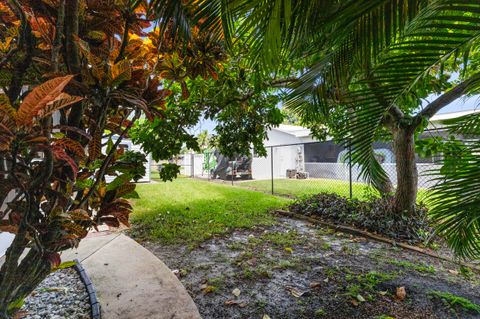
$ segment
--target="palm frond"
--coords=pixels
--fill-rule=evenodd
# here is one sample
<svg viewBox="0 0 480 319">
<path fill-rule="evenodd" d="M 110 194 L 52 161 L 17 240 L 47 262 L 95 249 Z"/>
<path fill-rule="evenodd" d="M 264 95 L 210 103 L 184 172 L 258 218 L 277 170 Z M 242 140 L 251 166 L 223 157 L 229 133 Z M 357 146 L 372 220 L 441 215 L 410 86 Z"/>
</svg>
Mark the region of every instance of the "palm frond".
<svg viewBox="0 0 480 319">
<path fill-rule="evenodd" d="M 437 225 L 437 230 L 445 239 L 457 256 L 469 259 L 479 258 L 480 254 L 480 168 L 480 144 L 478 140 L 463 142 L 458 141 L 446 143 L 455 143 L 455 152 L 447 152 L 443 161 L 443 165 L 439 172 L 432 172 L 437 175 L 433 179 L 436 183 L 430 192 L 429 201 L 431 208 L 430 216 Z M 474 131 L 480 131 L 480 117 L 476 115 Z"/>
<path fill-rule="evenodd" d="M 194 17 L 196 22 L 205 30 L 212 34 L 217 41 L 223 39 L 229 47 L 234 36 L 234 22 L 235 20 L 234 13 L 230 8 L 229 0 L 203 0 L 201 1 L 195 1 L 194 10 Z"/>
<path fill-rule="evenodd" d="M 457 64 L 457 70 L 462 68 L 461 62 L 455 57 L 468 55 L 469 51 L 478 44 L 480 33 L 480 4 L 476 3 L 465 5 L 465 1 L 438 0 L 427 3 L 423 1 L 409 1 L 404 9 L 396 12 L 396 18 L 392 20 L 382 34 L 375 35 L 371 29 L 375 14 L 380 14 L 380 8 L 385 9 L 386 1 L 379 1 L 383 6 L 373 8 L 374 13 L 362 15 L 352 29 L 359 35 L 351 34 L 339 39 L 334 35 L 333 46 L 324 50 L 331 50 L 303 75 L 292 90 L 288 104 L 298 111 L 302 109 L 302 101 L 305 95 L 311 94 L 312 88 L 322 85 L 323 101 L 317 105 L 320 113 L 323 109 L 347 103 L 351 105 L 350 125 L 345 129 L 346 142 L 353 150 L 352 160 L 362 166 L 362 175 L 374 183 L 380 183 L 386 175 L 374 159 L 372 144 L 382 125 L 382 119 L 405 96 L 414 90 L 418 82 L 428 75 L 438 71 L 447 60 Z M 478 87 L 478 81 L 473 81 L 469 87 L 470 91 Z M 339 25 L 344 25 L 342 21 L 347 19 L 341 15 Z M 303 105 L 311 112 L 311 105 Z M 349 8 L 354 22 L 354 11 Z M 469 66 L 463 62 L 463 68 Z M 385 36 L 395 31 L 394 35 Z M 395 26 L 400 29 L 394 31 Z"/>
<path fill-rule="evenodd" d="M 194 19 L 190 1 L 166 0 L 152 0 L 149 4 L 155 14 L 155 18 L 158 23 L 159 33 L 161 36 L 168 30 L 172 33 L 170 38 L 175 39 L 190 39 L 191 35 L 191 29 L 194 24 Z"/>
</svg>

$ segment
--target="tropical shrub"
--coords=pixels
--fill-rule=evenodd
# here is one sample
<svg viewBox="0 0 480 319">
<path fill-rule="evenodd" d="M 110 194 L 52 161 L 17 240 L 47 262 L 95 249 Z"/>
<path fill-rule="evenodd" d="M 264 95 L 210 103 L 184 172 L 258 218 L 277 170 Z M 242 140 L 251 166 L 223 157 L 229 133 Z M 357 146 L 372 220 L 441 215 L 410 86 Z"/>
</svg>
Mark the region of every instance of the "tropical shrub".
<svg viewBox="0 0 480 319">
<path fill-rule="evenodd" d="M 351 226 L 361 229 L 380 234 L 392 239 L 415 244 L 422 243 L 433 235 L 433 230 L 427 214 L 428 210 L 424 205 L 420 204 L 416 206 L 415 215 L 408 217 L 396 214 L 394 208 L 394 202 L 392 197 L 374 198 L 367 201 L 363 201 L 355 199 L 350 199 L 331 193 L 321 193 L 316 195 L 310 196 L 296 201 L 289 206 L 290 211 L 304 215 L 318 218 L 336 224 Z"/>
<path fill-rule="evenodd" d="M 221 26 L 211 30 L 195 19 L 190 4 L 182 1 L 108 0 L 97 1 L 83 0 L 7 0 L 0 3 L 0 184 L 0 231 L 13 233 L 15 237 L 5 256 L 5 261 L 0 270 L 0 318 L 8 318 L 41 280 L 61 263 L 59 252 L 77 246 L 91 229 L 102 223 L 112 226 L 129 225 L 128 218 L 133 209 L 127 199 L 136 196 L 134 181 L 144 174 L 144 155 L 123 149 L 122 144 L 137 120 L 157 124 L 155 133 L 170 138 L 145 149 L 149 151 L 161 150 L 159 154 L 167 158 L 177 152 L 177 146 L 185 143 L 195 146 L 196 142 L 185 129 L 195 124 L 202 113 L 183 108 L 190 97 L 190 82 L 196 79 L 215 80 L 225 56 Z M 264 129 L 251 133 L 252 138 L 259 139 L 255 135 L 264 134 Z M 259 127 L 264 127 L 267 120 L 258 122 Z M 176 14 L 184 17 L 177 20 Z"/>
</svg>

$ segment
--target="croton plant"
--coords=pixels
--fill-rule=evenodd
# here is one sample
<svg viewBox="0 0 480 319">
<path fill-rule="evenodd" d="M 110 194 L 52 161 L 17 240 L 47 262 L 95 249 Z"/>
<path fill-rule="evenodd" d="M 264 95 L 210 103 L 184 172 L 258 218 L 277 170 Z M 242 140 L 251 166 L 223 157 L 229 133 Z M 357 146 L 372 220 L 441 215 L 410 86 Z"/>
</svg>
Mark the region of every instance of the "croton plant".
<svg viewBox="0 0 480 319">
<path fill-rule="evenodd" d="M 134 181 L 144 174 L 145 156 L 119 147 L 137 119 L 143 118 L 147 121 L 160 120 L 168 121 L 167 100 L 187 99 L 189 95 L 187 81 L 194 78 L 215 79 L 218 65 L 225 58 L 220 37 L 194 26 L 181 36 L 173 20 L 168 18 L 168 7 L 160 19 L 157 10 L 151 11 L 149 0 L 1 0 L 0 7 L 0 231 L 14 233 L 14 239 L 5 256 L 5 260 L 0 270 L 0 318 L 8 318 L 21 306 L 21 302 L 51 270 L 59 266 L 61 261 L 59 252 L 77 246 L 91 229 L 102 223 L 113 226 L 127 225 L 132 208 L 127 198 L 136 196 Z M 165 5 L 175 7 L 175 1 L 167 1 Z"/>
</svg>

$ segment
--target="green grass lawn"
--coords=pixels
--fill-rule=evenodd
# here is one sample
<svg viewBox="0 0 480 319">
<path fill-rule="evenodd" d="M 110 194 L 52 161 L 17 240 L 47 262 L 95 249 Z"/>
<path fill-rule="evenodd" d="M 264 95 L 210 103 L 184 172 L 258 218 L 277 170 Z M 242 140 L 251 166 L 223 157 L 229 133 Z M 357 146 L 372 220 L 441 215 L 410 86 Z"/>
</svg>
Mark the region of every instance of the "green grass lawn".
<svg viewBox="0 0 480 319">
<path fill-rule="evenodd" d="M 331 179 L 274 179 L 274 193 L 282 195 L 288 195 L 296 197 L 321 193 L 322 192 L 336 193 L 342 196 L 349 197 L 349 182 Z M 248 181 L 239 183 L 237 184 L 243 187 L 248 187 L 260 191 L 271 192 L 271 180 L 256 180 L 252 181 Z M 353 183 L 352 188 L 353 198 L 364 199 L 368 187 L 366 184 L 358 183 Z"/>
<path fill-rule="evenodd" d="M 334 193 L 346 197 L 350 197 L 349 184 L 347 181 L 343 181 L 332 179 L 274 179 L 274 190 L 275 194 L 283 195 L 287 195 L 295 197 L 301 197 L 321 193 L 321 192 Z M 352 192 L 353 198 L 363 200 L 368 199 L 369 195 L 379 194 L 365 183 L 352 183 Z M 238 185 L 260 191 L 267 192 L 271 192 L 271 180 L 255 180 L 238 183 Z M 418 202 L 424 201 L 428 195 L 427 190 L 425 189 L 419 189 L 417 199 Z"/>
<path fill-rule="evenodd" d="M 270 225 L 274 223 L 274 219 L 269 210 L 286 206 L 290 200 L 262 193 L 221 184 L 186 178 L 179 178 L 172 182 L 162 182 L 147 184 L 138 184 L 137 191 L 141 198 L 134 200 L 134 212 L 132 216 L 132 235 L 139 239 L 160 240 L 165 243 L 191 243 L 200 242 L 215 235 L 223 234 L 234 228 L 247 228 L 257 225 Z"/>
</svg>

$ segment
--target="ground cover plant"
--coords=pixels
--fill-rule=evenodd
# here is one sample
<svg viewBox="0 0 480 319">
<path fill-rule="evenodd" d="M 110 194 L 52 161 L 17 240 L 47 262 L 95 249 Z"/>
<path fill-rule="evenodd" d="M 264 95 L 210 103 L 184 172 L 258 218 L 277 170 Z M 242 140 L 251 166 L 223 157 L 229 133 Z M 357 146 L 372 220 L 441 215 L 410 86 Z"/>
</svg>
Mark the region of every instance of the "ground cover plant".
<svg viewBox="0 0 480 319">
<path fill-rule="evenodd" d="M 349 225 L 372 232 L 384 235 L 395 240 L 404 241 L 411 243 L 422 243 L 432 239 L 433 233 L 433 229 L 430 221 L 428 217 L 428 210 L 425 206 L 421 204 L 415 209 L 415 213 L 408 217 L 396 213 L 393 207 L 393 197 L 372 198 L 365 200 L 350 199 L 331 193 L 321 193 L 312 196 L 308 196 L 295 202 L 289 206 L 290 211 L 301 214 L 318 218 L 336 224 Z"/>
<path fill-rule="evenodd" d="M 272 225 L 275 221 L 269 211 L 285 207 L 290 201 L 286 199 L 244 189 L 187 178 L 178 178 L 172 182 L 149 184 L 139 184 L 137 188 L 140 198 L 134 200 L 133 226 L 131 234 L 138 240 L 147 239 L 153 239 L 168 243 L 184 243 L 193 244 L 201 242 L 205 239 L 227 233 L 236 228 L 250 228 L 257 225 Z"/>
</svg>

